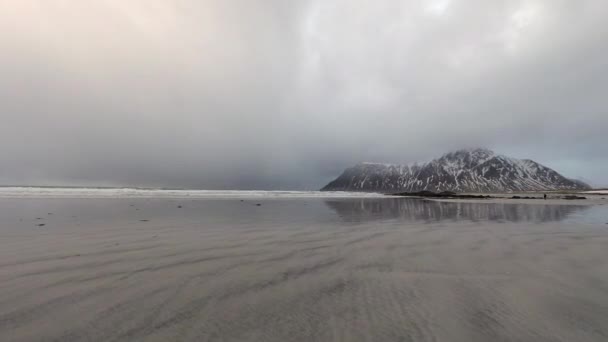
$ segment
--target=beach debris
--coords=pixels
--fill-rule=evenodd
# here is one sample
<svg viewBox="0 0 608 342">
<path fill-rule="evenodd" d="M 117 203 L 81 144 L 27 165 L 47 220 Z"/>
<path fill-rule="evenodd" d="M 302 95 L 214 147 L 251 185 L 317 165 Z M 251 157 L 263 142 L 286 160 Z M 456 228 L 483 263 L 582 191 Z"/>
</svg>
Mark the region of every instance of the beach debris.
<svg viewBox="0 0 608 342">
<path fill-rule="evenodd" d="M 182 208 L 182 205 L 178 205 L 177 208 Z"/>
<path fill-rule="evenodd" d="M 149 222 L 149 220 L 145 219 L 143 219 L 138 221 L 142 222 Z"/>
<path fill-rule="evenodd" d="M 256 206 L 261 206 L 261 203 L 257 203 Z"/>
<path fill-rule="evenodd" d="M 37 224 L 38 227 L 42 227 L 46 225 L 47 224 Z"/>
</svg>

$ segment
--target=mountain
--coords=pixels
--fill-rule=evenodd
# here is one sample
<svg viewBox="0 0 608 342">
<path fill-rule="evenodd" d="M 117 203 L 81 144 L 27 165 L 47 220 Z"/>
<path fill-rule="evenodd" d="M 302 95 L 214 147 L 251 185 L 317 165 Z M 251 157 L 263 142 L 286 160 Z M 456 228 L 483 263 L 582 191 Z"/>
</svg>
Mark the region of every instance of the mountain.
<svg viewBox="0 0 608 342">
<path fill-rule="evenodd" d="M 556 190 L 578 190 L 591 188 L 586 184 L 580 181 L 566 178 L 555 171 L 547 167 L 528 159 L 521 160 L 494 153 L 487 149 L 470 149 L 451 152 L 427 163 L 408 166 L 373 163 L 361 163 L 345 170 L 339 177 L 322 188 L 321 191 L 354 191 L 377 192 L 413 192 L 426 190 L 433 191 L 475 192 L 506 192 Z"/>
</svg>

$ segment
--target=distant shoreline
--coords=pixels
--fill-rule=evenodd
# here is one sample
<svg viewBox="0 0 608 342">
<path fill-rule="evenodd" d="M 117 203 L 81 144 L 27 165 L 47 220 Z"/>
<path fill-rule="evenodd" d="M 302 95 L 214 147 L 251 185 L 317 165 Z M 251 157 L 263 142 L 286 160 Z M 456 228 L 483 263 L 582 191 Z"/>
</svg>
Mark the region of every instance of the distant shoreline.
<svg viewBox="0 0 608 342">
<path fill-rule="evenodd" d="M 536 204 L 541 205 L 545 204 L 552 205 L 608 205 L 608 192 L 596 192 L 592 190 L 591 192 L 587 191 L 545 191 L 506 193 L 468 193 L 456 194 L 453 196 L 447 195 L 441 196 L 426 196 L 414 193 L 406 193 L 386 194 L 390 196 L 408 198 L 417 198 L 421 200 L 431 201 L 446 202 L 479 203 L 510 204 Z M 547 199 L 542 198 L 544 194 L 547 194 Z"/>
<path fill-rule="evenodd" d="M 456 193 L 440 196 L 431 196 L 420 193 L 388 193 L 336 191 L 300 191 L 278 190 L 209 190 L 187 189 L 151 188 L 119 187 L 41 186 L 10 186 L 2 185 L 0 189 L 0 198 L 132 198 L 185 199 L 224 199 L 245 198 L 266 199 L 289 198 L 395 198 L 399 196 L 429 200 L 448 201 L 475 201 L 509 203 L 530 203 L 541 204 L 558 203 L 599 204 L 608 203 L 608 191 L 599 190 L 571 191 L 543 191 L 508 193 Z M 548 199 L 543 201 L 543 194 L 548 194 Z M 572 198 L 563 198 L 568 196 L 576 196 Z"/>
</svg>

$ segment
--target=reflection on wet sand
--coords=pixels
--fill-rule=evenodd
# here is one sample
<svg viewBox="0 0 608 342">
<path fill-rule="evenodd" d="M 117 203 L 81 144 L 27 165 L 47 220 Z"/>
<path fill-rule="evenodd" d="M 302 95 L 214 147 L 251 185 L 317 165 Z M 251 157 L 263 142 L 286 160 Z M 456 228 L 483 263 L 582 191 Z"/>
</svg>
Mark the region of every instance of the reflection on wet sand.
<svg viewBox="0 0 608 342">
<path fill-rule="evenodd" d="M 554 222 L 561 221 L 573 214 L 582 212 L 589 209 L 589 206 L 579 205 L 557 205 L 553 204 L 545 205 L 541 204 L 537 205 L 509 203 L 483 203 L 461 202 L 445 202 L 421 199 L 405 198 L 387 198 L 381 199 L 365 198 L 350 200 L 333 199 L 324 202 L 343 219 L 347 221 L 367 221 L 377 219 L 397 218 L 403 220 L 428 222 L 426 221 L 460 221 L 464 220 L 471 221 L 516 222 Z"/>
</svg>

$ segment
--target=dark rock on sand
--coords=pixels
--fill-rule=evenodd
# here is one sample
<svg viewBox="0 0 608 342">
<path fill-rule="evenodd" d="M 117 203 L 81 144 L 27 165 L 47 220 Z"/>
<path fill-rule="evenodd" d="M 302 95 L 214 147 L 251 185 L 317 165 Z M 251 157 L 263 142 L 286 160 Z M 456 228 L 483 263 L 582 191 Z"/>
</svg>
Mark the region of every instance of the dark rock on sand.
<svg viewBox="0 0 608 342">
<path fill-rule="evenodd" d="M 476 195 L 458 194 L 453 192 L 447 191 L 437 193 L 430 191 L 420 191 L 418 192 L 406 192 L 391 194 L 389 195 L 408 197 L 413 197 L 436 198 L 444 198 L 467 199 L 482 199 L 493 198 L 488 195 Z"/>
</svg>

